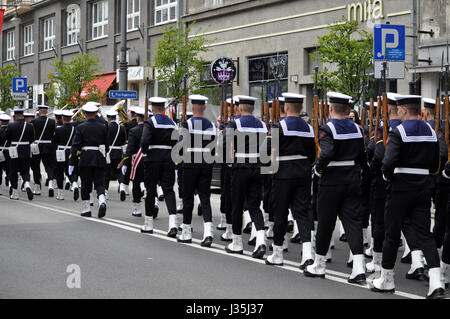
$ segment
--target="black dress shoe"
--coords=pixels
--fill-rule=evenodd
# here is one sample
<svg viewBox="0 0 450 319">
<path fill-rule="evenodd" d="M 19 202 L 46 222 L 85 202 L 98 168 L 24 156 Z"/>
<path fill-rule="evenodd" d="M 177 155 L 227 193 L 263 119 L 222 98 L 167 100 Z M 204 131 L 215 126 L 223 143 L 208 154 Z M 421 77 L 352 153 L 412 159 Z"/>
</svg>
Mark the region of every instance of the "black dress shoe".
<svg viewBox="0 0 450 319">
<path fill-rule="evenodd" d="M 406 273 L 405 277 L 408 279 L 413 280 L 426 281 L 427 279 L 426 277 L 424 268 L 420 267 L 421 268 L 417 268 L 412 274 Z"/>
<path fill-rule="evenodd" d="M 48 196 L 50 197 L 54 197 L 54 189 L 51 188 L 48 190 L 49 194 Z"/>
<path fill-rule="evenodd" d="M 365 274 L 360 274 L 358 275 L 354 278 L 353 279 L 349 278 L 348 281 L 349 283 L 356 284 L 365 284 L 366 282 L 366 278 Z"/>
<path fill-rule="evenodd" d="M 299 233 L 297 234 L 293 237 L 290 240 L 291 244 L 292 243 L 302 244 L 301 237 L 300 239 L 300 235 Z"/>
<path fill-rule="evenodd" d="M 48 187 L 49 183 L 49 179 L 47 178 L 45 183 L 45 187 Z"/>
<path fill-rule="evenodd" d="M 411 254 L 412 253 L 408 253 L 406 256 L 401 258 L 401 263 L 406 264 L 410 264 L 412 263 Z"/>
<path fill-rule="evenodd" d="M 343 242 L 347 242 L 347 236 L 345 233 L 343 234 L 339 237 L 339 240 Z"/>
<path fill-rule="evenodd" d="M 155 206 L 153 216 L 154 221 L 157 217 L 159 212 L 159 207 L 157 206 Z"/>
<path fill-rule="evenodd" d="M 31 189 L 32 188 L 28 188 L 26 189 L 28 200 L 31 200 L 29 201 L 33 200 L 33 193 Z"/>
<path fill-rule="evenodd" d="M 442 288 L 438 288 L 434 290 L 432 294 L 426 296 L 426 299 L 445 299 L 446 297 L 445 290 Z"/>
<path fill-rule="evenodd" d="M 80 217 L 91 217 L 91 212 L 87 212 L 79 214 L 82 216 Z"/>
<path fill-rule="evenodd" d="M 70 188 L 70 183 L 66 183 L 65 186 L 65 190 L 69 190 Z"/>
<path fill-rule="evenodd" d="M 99 207 L 98 214 L 98 218 L 103 218 L 106 214 L 106 208 L 107 208 L 105 203 L 102 203 Z"/>
<path fill-rule="evenodd" d="M 256 237 L 254 237 L 254 238 L 248 241 L 248 245 L 251 246 L 255 246 L 256 244 Z"/>
<path fill-rule="evenodd" d="M 288 221 L 287 228 L 287 232 L 293 232 L 294 226 L 294 221 L 290 221 L 292 220 Z"/>
<path fill-rule="evenodd" d="M 321 274 L 319 275 L 311 273 L 306 270 L 306 267 L 304 271 L 303 272 L 303 273 L 306 277 L 317 278 L 315 277 L 320 278 L 325 278 L 325 274 Z"/>
<path fill-rule="evenodd" d="M 232 242 L 232 239 L 229 239 L 223 238 L 223 233 L 220 237 L 220 240 L 226 242 Z"/>
<path fill-rule="evenodd" d="M 307 266 L 311 265 L 315 262 L 313 261 L 315 260 L 309 259 L 307 260 L 302 264 L 299 266 L 300 270 L 304 270 L 303 271 L 305 270 Z"/>
<path fill-rule="evenodd" d="M 203 215 L 201 206 L 199 203 L 197 210 L 197 212 L 198 216 L 202 216 Z"/>
<path fill-rule="evenodd" d="M 243 254 L 243 250 L 235 251 L 228 248 L 228 246 L 226 246 L 225 249 L 227 253 L 236 254 L 241 254 L 241 255 Z"/>
<path fill-rule="evenodd" d="M 158 198 L 159 201 L 164 201 L 164 197 L 165 199 L 164 195 L 160 195 Z"/>
<path fill-rule="evenodd" d="M 379 289 L 375 287 L 371 287 L 370 290 L 374 292 L 385 293 L 395 293 L 395 288 L 390 290 L 385 290 Z"/>
<path fill-rule="evenodd" d="M 251 232 L 252 223 L 250 221 L 245 227 L 242 232 L 248 234 L 252 233 Z"/>
<path fill-rule="evenodd" d="M 141 212 L 140 214 L 136 214 L 132 213 L 132 216 L 135 217 L 142 217 L 142 216 Z"/>
<path fill-rule="evenodd" d="M 176 237 L 178 233 L 178 231 L 176 227 L 172 228 L 171 228 L 167 234 L 167 237 L 176 238 Z"/>
<path fill-rule="evenodd" d="M 13 191 L 11 187 L 9 189 L 9 196 L 13 195 L 12 194 L 12 190 Z"/>
<path fill-rule="evenodd" d="M 347 262 L 347 266 L 348 268 L 352 268 L 353 266 L 353 261 L 349 261 L 351 262 Z"/>
<path fill-rule="evenodd" d="M 79 198 L 79 188 L 77 187 L 78 188 L 74 188 L 74 192 L 73 197 L 74 201 L 77 201 Z"/>
<path fill-rule="evenodd" d="M 125 201 L 126 199 L 126 192 L 125 191 L 121 191 L 120 194 L 120 201 Z"/>
<path fill-rule="evenodd" d="M 211 247 L 212 241 L 213 243 L 213 238 L 210 236 L 206 237 L 201 243 L 201 246 L 204 247 Z"/>
<path fill-rule="evenodd" d="M 215 228 L 218 230 L 222 230 L 220 231 L 225 230 L 226 230 L 226 226 L 219 226 L 219 225 Z"/>
<path fill-rule="evenodd" d="M 141 233 L 149 234 L 153 234 L 153 229 L 151 230 L 143 230 L 141 227 L 141 231 L 140 229 Z"/>
<path fill-rule="evenodd" d="M 262 244 L 252 253 L 252 257 L 258 259 L 263 259 L 264 256 L 266 252 L 266 246 L 263 244 Z"/>
</svg>

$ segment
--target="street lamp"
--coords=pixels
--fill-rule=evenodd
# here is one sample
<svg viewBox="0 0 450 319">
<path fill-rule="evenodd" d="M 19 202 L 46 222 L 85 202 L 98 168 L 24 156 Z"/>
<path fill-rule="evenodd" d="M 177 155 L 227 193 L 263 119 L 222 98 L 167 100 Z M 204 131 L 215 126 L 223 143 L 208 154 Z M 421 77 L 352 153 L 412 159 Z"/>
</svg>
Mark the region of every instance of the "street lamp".
<svg viewBox="0 0 450 319">
<path fill-rule="evenodd" d="M 22 20 L 17 13 L 17 11 L 16 11 L 13 17 L 10 21 L 13 25 L 17 26 L 21 24 L 20 23 L 22 22 Z"/>
</svg>

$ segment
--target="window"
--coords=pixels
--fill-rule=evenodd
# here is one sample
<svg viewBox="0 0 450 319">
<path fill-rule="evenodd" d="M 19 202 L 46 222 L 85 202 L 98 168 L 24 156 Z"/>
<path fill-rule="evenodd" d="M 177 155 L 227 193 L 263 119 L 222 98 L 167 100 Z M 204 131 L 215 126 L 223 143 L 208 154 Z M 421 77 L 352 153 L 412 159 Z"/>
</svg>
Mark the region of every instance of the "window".
<svg viewBox="0 0 450 319">
<path fill-rule="evenodd" d="M 95 39 L 103 37 L 107 35 L 108 31 L 108 1 L 99 1 L 92 5 L 93 20 L 92 38 Z"/>
<path fill-rule="evenodd" d="M 15 58 L 15 36 L 14 31 L 9 31 L 6 33 L 7 49 L 7 60 L 14 60 Z"/>
<path fill-rule="evenodd" d="M 24 44 L 24 56 L 28 56 L 33 54 L 34 52 L 34 33 L 33 35 L 34 28 L 33 24 L 29 24 L 31 25 L 24 26 L 23 32 Z"/>
<path fill-rule="evenodd" d="M 205 0 L 205 8 L 207 9 L 211 9 L 223 6 L 223 0 Z"/>
<path fill-rule="evenodd" d="M 80 30 L 80 10 L 78 6 L 69 6 L 67 10 L 67 45 L 72 45 L 77 43 Z"/>
<path fill-rule="evenodd" d="M 127 8 L 128 12 L 128 19 L 127 29 L 128 31 L 132 30 L 136 30 L 139 26 L 140 22 L 140 0 L 128 0 L 128 4 Z"/>
<path fill-rule="evenodd" d="M 177 1 L 175 0 L 156 0 L 155 3 L 155 24 L 161 24 L 177 20 Z"/>
<path fill-rule="evenodd" d="M 43 21 L 44 29 L 44 40 L 43 51 L 47 51 L 51 50 L 54 46 L 55 36 L 54 23 L 54 19 L 52 18 L 48 18 L 50 19 L 46 19 Z"/>
</svg>

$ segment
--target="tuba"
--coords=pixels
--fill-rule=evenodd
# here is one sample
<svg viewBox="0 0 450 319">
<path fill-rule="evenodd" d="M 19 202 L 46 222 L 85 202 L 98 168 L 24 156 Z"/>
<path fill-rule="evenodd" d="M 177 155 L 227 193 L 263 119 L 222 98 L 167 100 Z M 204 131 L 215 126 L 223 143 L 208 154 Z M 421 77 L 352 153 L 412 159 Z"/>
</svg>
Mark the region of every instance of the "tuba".
<svg viewBox="0 0 450 319">
<path fill-rule="evenodd" d="M 113 110 L 118 113 L 119 119 L 120 117 L 119 125 L 122 125 L 127 122 L 131 121 L 131 119 L 127 113 L 124 108 L 124 103 L 125 105 L 126 100 L 123 100 L 114 105 Z"/>
</svg>

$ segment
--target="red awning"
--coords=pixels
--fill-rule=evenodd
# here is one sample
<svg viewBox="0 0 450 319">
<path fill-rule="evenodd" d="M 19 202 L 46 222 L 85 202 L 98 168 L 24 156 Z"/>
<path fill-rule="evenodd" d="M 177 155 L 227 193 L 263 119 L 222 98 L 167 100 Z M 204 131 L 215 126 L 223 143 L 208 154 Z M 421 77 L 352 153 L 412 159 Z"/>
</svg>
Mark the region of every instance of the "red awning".
<svg viewBox="0 0 450 319">
<path fill-rule="evenodd" d="M 116 78 L 116 72 L 111 72 L 109 73 L 105 73 L 100 75 L 99 74 L 97 79 L 88 84 L 88 88 L 83 89 L 81 93 L 81 97 L 84 98 L 87 96 L 89 87 L 96 87 L 97 91 L 100 95 L 104 95 L 107 91 Z"/>
</svg>

